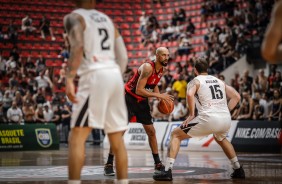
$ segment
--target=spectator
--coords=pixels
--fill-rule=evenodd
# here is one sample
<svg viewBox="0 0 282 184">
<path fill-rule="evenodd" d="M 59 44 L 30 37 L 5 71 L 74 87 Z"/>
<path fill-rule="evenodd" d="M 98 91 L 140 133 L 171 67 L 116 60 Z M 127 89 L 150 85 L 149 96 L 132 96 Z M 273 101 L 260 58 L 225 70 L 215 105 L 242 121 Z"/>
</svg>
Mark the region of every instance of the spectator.
<svg viewBox="0 0 282 184">
<path fill-rule="evenodd" d="M 54 114 L 52 110 L 46 102 L 43 106 L 44 107 L 43 112 L 45 123 L 52 123 L 52 120 L 54 116 Z"/>
<path fill-rule="evenodd" d="M 281 115 L 282 115 L 281 111 L 281 107 L 282 101 L 281 96 L 279 90 L 275 89 L 274 91 L 273 104 L 272 102 L 271 112 L 270 112 L 268 120 L 271 121 L 281 121 Z"/>
<path fill-rule="evenodd" d="M 39 104 L 38 103 L 37 108 L 35 112 L 35 121 L 36 123 L 40 123 L 41 124 L 46 123 L 46 122 L 44 118 L 43 105 L 41 104 Z"/>
<path fill-rule="evenodd" d="M 63 60 L 66 62 L 69 58 L 69 52 L 67 47 L 65 46 L 63 46 L 61 51 L 60 52 L 60 57 L 63 57 Z"/>
<path fill-rule="evenodd" d="M 35 81 L 34 75 L 36 74 L 29 72 L 31 73 L 28 73 L 29 76 L 27 80 L 28 84 L 27 89 L 28 87 L 28 89 L 32 95 L 36 93 L 38 88 L 38 83 L 36 79 Z"/>
<path fill-rule="evenodd" d="M 12 51 L 10 52 L 10 56 L 13 56 L 13 58 L 17 63 L 19 61 L 20 55 L 19 55 L 17 47 L 13 47 Z"/>
<path fill-rule="evenodd" d="M 11 96 L 9 91 L 5 91 L 5 93 L 2 101 L 3 105 L 2 106 L 4 115 L 6 116 L 6 114 L 8 110 L 12 105 L 13 100 Z"/>
<path fill-rule="evenodd" d="M 45 39 L 47 34 L 50 34 L 51 36 L 51 40 L 54 41 L 57 39 L 54 37 L 52 28 L 50 26 L 50 21 L 47 17 L 46 19 L 46 16 L 43 16 L 41 20 L 40 19 L 39 30 L 40 30 L 42 39 L 46 40 Z"/>
<path fill-rule="evenodd" d="M 262 86 L 259 82 L 259 76 L 257 75 L 254 80 L 252 84 L 252 98 L 255 98 L 255 92 L 263 93 L 261 92 L 263 92 L 262 87 Z"/>
<path fill-rule="evenodd" d="M 30 72 L 34 74 L 36 73 L 36 68 L 34 62 L 32 61 L 30 56 L 28 56 L 28 57 L 25 64 L 24 65 L 24 69 L 28 72 L 26 73 L 30 73 Z"/>
<path fill-rule="evenodd" d="M 263 108 L 263 113 L 264 111 L 263 118 L 264 120 L 268 119 L 271 109 L 272 103 L 273 103 L 271 99 L 270 101 L 269 95 L 270 94 L 266 92 L 262 94 L 262 99 L 261 97 L 259 103 Z"/>
<path fill-rule="evenodd" d="M 35 112 L 34 107 L 31 103 L 25 102 L 22 109 L 23 111 L 24 116 L 24 120 L 25 124 L 34 124 L 35 122 Z"/>
<path fill-rule="evenodd" d="M 68 143 L 68 139 L 70 128 L 71 112 L 71 111 L 68 105 L 63 105 L 63 108 L 61 112 L 61 117 L 63 133 L 65 136 L 65 142 Z"/>
<path fill-rule="evenodd" d="M 161 42 L 164 41 L 168 41 L 172 35 L 173 35 L 174 31 L 173 27 L 169 25 L 166 23 L 164 23 L 161 30 Z"/>
<path fill-rule="evenodd" d="M 259 83 L 261 86 L 261 88 L 262 92 L 266 92 L 267 91 L 268 83 L 267 77 L 264 75 L 264 71 L 265 70 L 261 69 L 260 68 L 258 77 L 259 79 Z"/>
<path fill-rule="evenodd" d="M 45 71 L 46 68 L 45 59 L 40 55 L 38 59 L 36 61 L 36 65 L 35 63 L 36 67 L 36 72 L 38 76 L 40 74 L 38 73 Z"/>
<path fill-rule="evenodd" d="M 176 98 L 175 97 L 174 104 L 174 109 L 172 113 L 170 114 L 169 121 L 181 121 L 185 119 L 185 115 L 186 116 L 188 111 L 186 107 L 186 101 L 185 99 L 181 99 L 180 101 Z"/>
<path fill-rule="evenodd" d="M 11 19 L 8 27 L 8 31 L 7 29 L 8 33 L 8 35 L 10 42 L 14 44 L 14 46 L 17 42 L 18 38 L 18 34 L 16 25 L 14 21 L 12 20 Z"/>
<path fill-rule="evenodd" d="M 177 80 L 174 82 L 172 86 L 172 90 L 177 91 L 178 95 L 178 98 L 180 102 L 181 100 L 182 99 L 186 99 L 186 95 L 187 83 L 184 79 L 184 76 L 183 75 L 179 75 Z"/>
<path fill-rule="evenodd" d="M 9 108 L 7 112 L 7 116 L 9 123 L 15 124 L 19 124 L 23 121 L 22 120 L 23 115 L 21 109 L 17 107 L 17 103 L 15 101 L 13 102 L 12 103 L 12 107 Z"/>
<path fill-rule="evenodd" d="M 53 114 L 52 123 L 53 123 L 55 124 L 57 129 L 58 135 L 60 135 L 61 127 L 61 112 L 58 105 L 54 105 L 52 106 L 53 108 Z"/>
<path fill-rule="evenodd" d="M 46 102 L 45 93 L 44 89 L 40 88 L 39 88 L 36 94 L 33 95 L 33 99 L 36 103 L 37 104 L 44 104 Z"/>
<path fill-rule="evenodd" d="M 142 14 L 139 19 L 140 27 L 141 28 L 139 28 L 142 34 L 144 35 L 146 31 L 147 21 L 148 23 L 148 17 L 145 11 L 142 11 Z"/>
<path fill-rule="evenodd" d="M 178 48 L 176 53 L 175 54 L 176 56 L 189 55 L 190 53 L 191 48 L 192 50 L 192 46 L 190 42 L 191 42 L 191 35 L 186 35 L 186 34 L 182 36 L 181 35 Z"/>
<path fill-rule="evenodd" d="M 23 103 L 29 106 L 29 105 L 34 106 L 35 106 L 35 101 L 33 100 L 31 92 L 30 92 L 28 89 L 26 93 L 23 97 Z"/>
<path fill-rule="evenodd" d="M 240 88 L 241 92 L 239 93 L 242 93 L 244 91 L 249 91 L 250 94 L 251 92 L 251 87 L 253 82 L 253 78 L 249 76 L 249 71 L 247 70 L 245 70 L 243 76 L 241 78 L 239 84 L 240 82 Z"/>
<path fill-rule="evenodd" d="M 0 54 L 0 77 L 5 75 L 7 72 L 6 73 L 6 68 L 7 64 L 5 63 L 7 62 L 5 58 L 3 58 Z"/>
<path fill-rule="evenodd" d="M 249 93 L 248 91 L 244 91 L 242 95 L 243 96 L 241 104 L 240 103 L 239 116 L 236 118 L 239 120 L 248 120 L 252 119 L 252 115 L 254 107 L 253 99 L 251 98 Z"/>
<path fill-rule="evenodd" d="M 171 20 L 171 24 L 172 26 L 176 26 L 177 24 L 178 19 L 179 19 L 177 10 L 175 9 Z"/>
<path fill-rule="evenodd" d="M 22 20 L 22 29 L 26 34 L 27 36 L 27 34 L 32 32 L 36 30 L 36 28 L 32 26 L 32 19 L 28 16 L 30 15 L 26 15 Z"/>
<path fill-rule="evenodd" d="M 195 26 L 192 22 L 191 18 L 188 19 L 188 24 L 186 28 L 186 32 L 189 34 L 190 32 L 190 34 L 194 34 L 195 32 Z"/>
<path fill-rule="evenodd" d="M 43 88 L 45 90 L 46 88 L 50 88 L 49 89 L 53 87 L 53 84 L 51 80 L 48 76 L 44 75 L 45 71 L 40 72 L 40 75 L 35 78 L 35 80 L 36 80 L 38 84 L 38 88 Z"/>
<path fill-rule="evenodd" d="M 13 100 L 15 103 L 16 101 L 17 107 L 22 108 L 23 104 L 23 97 L 21 95 L 20 91 L 16 91 L 15 96 Z"/>
<path fill-rule="evenodd" d="M 18 86 L 19 82 L 18 84 L 18 79 L 16 73 L 13 73 L 11 78 L 9 80 L 9 86 L 11 87 Z"/>
<path fill-rule="evenodd" d="M 16 61 L 15 60 L 13 56 L 10 56 L 8 61 L 6 63 L 6 67 L 7 73 L 16 72 L 17 72 L 17 71 L 19 68 Z"/>
<path fill-rule="evenodd" d="M 264 109 L 259 103 L 259 98 L 258 100 L 257 98 L 253 100 L 254 104 L 254 110 L 252 119 L 255 120 L 263 120 Z"/>
<path fill-rule="evenodd" d="M 147 24 L 148 28 L 150 26 L 152 26 L 154 31 L 156 29 L 159 28 L 159 24 L 157 19 L 153 12 L 154 11 L 151 11 L 148 19 L 148 24 L 147 22 L 148 26 Z"/>
<path fill-rule="evenodd" d="M 177 21 L 182 25 L 182 23 L 183 25 L 186 19 L 186 13 L 184 9 L 182 8 L 179 9 L 178 17 Z"/>
<path fill-rule="evenodd" d="M 0 100 L 0 124 L 6 124 L 8 121 L 6 117 L 4 112 L 3 111 L 3 104 Z"/>
<path fill-rule="evenodd" d="M 155 56 L 156 48 L 154 46 L 150 46 L 151 47 L 148 47 L 147 57 L 149 60 L 153 60 L 157 57 Z"/>
</svg>

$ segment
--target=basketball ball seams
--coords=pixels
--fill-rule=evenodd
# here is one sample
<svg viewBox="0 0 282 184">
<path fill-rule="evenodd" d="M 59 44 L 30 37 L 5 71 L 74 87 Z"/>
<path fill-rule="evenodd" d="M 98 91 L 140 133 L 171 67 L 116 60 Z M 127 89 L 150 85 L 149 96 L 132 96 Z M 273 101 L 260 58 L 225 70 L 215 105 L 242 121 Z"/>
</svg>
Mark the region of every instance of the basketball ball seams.
<svg viewBox="0 0 282 184">
<path fill-rule="evenodd" d="M 158 109 L 161 113 L 165 114 L 169 114 L 173 111 L 174 107 L 174 105 L 173 101 L 171 101 L 161 100 L 158 105 Z"/>
</svg>

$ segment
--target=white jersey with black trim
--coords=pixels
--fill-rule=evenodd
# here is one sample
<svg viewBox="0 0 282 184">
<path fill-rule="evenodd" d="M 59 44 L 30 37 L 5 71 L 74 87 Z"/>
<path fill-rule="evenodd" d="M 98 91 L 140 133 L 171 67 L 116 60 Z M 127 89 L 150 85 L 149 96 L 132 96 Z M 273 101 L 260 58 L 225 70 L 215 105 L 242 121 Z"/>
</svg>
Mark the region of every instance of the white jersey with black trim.
<svg viewBox="0 0 282 184">
<path fill-rule="evenodd" d="M 89 10 L 83 9 L 77 9 L 72 12 L 80 15 L 83 17 L 86 26 L 84 32 L 84 47 L 83 60 L 79 66 L 77 74 L 82 75 L 90 71 L 98 69 L 114 67 L 118 67 L 118 66 L 115 60 L 114 43 L 115 45 L 115 28 L 113 23 L 111 19 L 105 14 L 94 9 Z"/>
<path fill-rule="evenodd" d="M 200 75 L 194 78 L 200 82 L 200 86 L 195 96 L 195 100 L 197 109 L 199 115 L 208 115 L 212 113 L 221 114 L 221 113 L 225 113 L 230 114 L 227 103 L 227 100 L 225 88 L 225 83 L 219 79 L 213 76 L 209 75 Z"/>
</svg>

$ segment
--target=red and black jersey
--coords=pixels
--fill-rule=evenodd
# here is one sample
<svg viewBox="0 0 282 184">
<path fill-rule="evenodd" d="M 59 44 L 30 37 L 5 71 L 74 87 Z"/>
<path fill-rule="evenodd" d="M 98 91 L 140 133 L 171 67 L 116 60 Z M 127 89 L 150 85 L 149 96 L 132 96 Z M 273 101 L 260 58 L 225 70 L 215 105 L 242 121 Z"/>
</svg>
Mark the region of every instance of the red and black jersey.
<svg viewBox="0 0 282 184">
<path fill-rule="evenodd" d="M 163 74 L 163 68 L 161 68 L 159 72 L 156 72 L 155 66 L 155 62 L 153 61 L 148 61 L 144 63 L 150 63 L 153 68 L 153 72 L 151 76 L 149 77 L 147 82 L 145 86 L 145 89 L 152 92 L 160 80 Z M 137 71 L 129 81 L 125 84 L 125 88 L 126 92 L 133 96 L 134 97 L 139 101 L 146 99 L 147 98 L 136 94 L 136 88 L 138 80 L 140 75 Z"/>
</svg>

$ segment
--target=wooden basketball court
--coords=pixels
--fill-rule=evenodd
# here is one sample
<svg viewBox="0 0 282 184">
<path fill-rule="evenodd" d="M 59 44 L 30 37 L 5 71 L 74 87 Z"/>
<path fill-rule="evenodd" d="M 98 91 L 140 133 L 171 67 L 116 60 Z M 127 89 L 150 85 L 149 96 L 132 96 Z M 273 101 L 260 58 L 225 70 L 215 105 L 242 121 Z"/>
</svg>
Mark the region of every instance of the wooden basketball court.
<svg viewBox="0 0 282 184">
<path fill-rule="evenodd" d="M 150 151 L 128 150 L 129 168 L 129 183 L 135 184 L 160 183 L 187 183 L 191 184 L 200 183 L 210 184 L 211 183 L 222 184 L 245 183 L 251 184 L 268 183 L 282 183 L 282 154 L 257 154 L 239 153 L 238 157 L 245 170 L 246 176 L 246 180 L 234 180 L 230 179 L 230 174 L 232 169 L 228 160 L 222 152 L 187 152 L 181 151 L 176 160 L 173 172 L 173 182 L 158 182 L 153 180 L 152 177 L 154 171 L 153 166 L 153 159 Z M 60 150 L 56 151 L 32 151 L 10 152 L 0 152 L 0 184 L 6 184 L 16 183 L 19 184 L 60 184 L 67 183 L 67 158 L 68 154 L 67 146 L 62 145 Z M 82 172 L 82 184 L 99 183 L 107 184 L 114 183 L 115 176 L 103 176 L 103 166 L 107 157 L 108 151 L 98 146 L 87 145 L 85 166 Z M 162 160 L 165 160 L 166 151 L 160 153 Z"/>
</svg>

